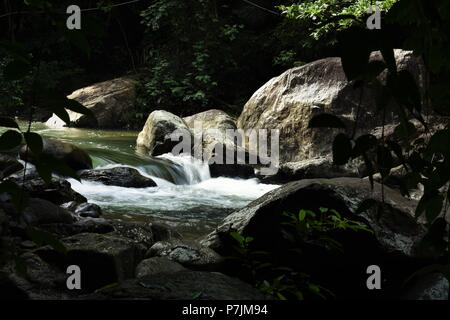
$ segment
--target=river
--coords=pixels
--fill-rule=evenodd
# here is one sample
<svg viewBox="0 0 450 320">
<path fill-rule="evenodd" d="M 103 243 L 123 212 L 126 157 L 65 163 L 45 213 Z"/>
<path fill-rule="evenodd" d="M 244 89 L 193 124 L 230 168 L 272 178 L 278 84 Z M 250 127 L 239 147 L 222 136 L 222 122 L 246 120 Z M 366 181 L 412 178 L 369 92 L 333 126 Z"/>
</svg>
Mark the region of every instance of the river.
<svg viewBox="0 0 450 320">
<path fill-rule="evenodd" d="M 135 168 L 144 175 L 152 178 L 156 182 L 157 187 L 139 189 L 103 185 L 99 183 L 69 179 L 73 189 L 86 197 L 89 202 L 97 204 L 101 207 L 106 218 L 134 221 L 148 221 L 166 224 L 174 228 L 188 238 L 195 238 L 205 234 L 210 231 L 227 215 L 233 211 L 243 207 L 253 200 L 278 187 L 274 185 L 261 184 L 257 179 L 242 180 L 222 177 L 211 179 L 208 165 L 190 157 L 184 156 L 175 156 L 168 154 L 157 157 L 151 157 L 136 152 L 135 143 L 138 132 L 64 128 L 60 129 L 50 128 L 41 123 L 35 123 L 31 129 L 45 137 L 56 138 L 79 146 L 88 152 L 93 160 L 94 168 L 105 168 L 117 166 L 127 166 Z"/>
</svg>

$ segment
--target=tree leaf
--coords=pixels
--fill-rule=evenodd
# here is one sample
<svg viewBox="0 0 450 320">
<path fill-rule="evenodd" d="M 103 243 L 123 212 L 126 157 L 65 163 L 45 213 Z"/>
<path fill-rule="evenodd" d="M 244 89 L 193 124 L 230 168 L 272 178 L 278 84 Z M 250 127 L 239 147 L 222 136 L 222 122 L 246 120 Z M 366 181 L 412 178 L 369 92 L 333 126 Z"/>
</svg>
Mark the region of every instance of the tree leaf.
<svg viewBox="0 0 450 320">
<path fill-rule="evenodd" d="M 333 163 L 336 165 L 343 165 L 347 163 L 351 157 L 352 153 L 352 146 L 351 141 L 345 134 L 341 133 L 336 136 L 333 143 Z"/>
<path fill-rule="evenodd" d="M 378 141 L 376 137 L 373 135 L 369 134 L 365 134 L 357 138 L 355 142 L 355 146 L 352 153 L 353 158 L 357 158 L 357 157 L 362 155 L 376 146 Z"/>
<path fill-rule="evenodd" d="M 29 149 L 36 155 L 40 154 L 42 152 L 43 148 L 43 143 L 42 138 L 39 134 L 32 132 L 28 132 L 24 133 L 25 140 Z"/>
<path fill-rule="evenodd" d="M 393 158 L 390 149 L 380 144 L 377 148 L 377 162 L 378 168 L 382 177 L 384 177 L 388 176 L 393 166 Z"/>
<path fill-rule="evenodd" d="M 43 246 L 48 245 L 54 249 L 56 251 L 63 254 L 67 254 L 67 250 L 63 243 L 61 242 L 52 234 L 43 230 L 33 227 L 31 227 L 27 229 L 27 234 L 33 242 L 34 242 L 39 246 Z"/>
<path fill-rule="evenodd" d="M 7 181 L 3 181 L 0 185 L 0 194 L 5 193 L 11 196 L 11 201 L 13 205 L 14 205 L 18 212 L 22 212 L 23 210 L 26 206 L 28 202 L 28 196 L 20 186 L 13 182 L 9 180 L 5 180 Z"/>
<path fill-rule="evenodd" d="M 325 113 L 314 116 L 309 122 L 309 128 L 346 128 L 346 126 L 342 120 L 336 116 L 331 114 L 330 114 Z"/>
<path fill-rule="evenodd" d="M 8 130 L 0 136 L 0 151 L 3 151 L 10 150 L 18 146 L 22 143 L 22 136 L 18 131 L 12 130 Z"/>
<path fill-rule="evenodd" d="M 93 111 L 89 109 L 77 101 L 72 99 L 68 99 L 68 97 L 65 102 L 65 108 L 77 113 L 83 114 L 89 116 L 94 117 Z"/>
<path fill-rule="evenodd" d="M 17 123 L 12 118 L 8 117 L 0 117 L 0 126 L 5 127 L 12 128 L 20 130 L 20 129 Z"/>
<path fill-rule="evenodd" d="M 372 199 L 365 199 L 367 200 L 363 200 L 359 205 L 355 213 L 358 214 L 360 214 L 369 210 L 374 207 L 378 206 L 378 202 L 376 200 Z"/>
</svg>

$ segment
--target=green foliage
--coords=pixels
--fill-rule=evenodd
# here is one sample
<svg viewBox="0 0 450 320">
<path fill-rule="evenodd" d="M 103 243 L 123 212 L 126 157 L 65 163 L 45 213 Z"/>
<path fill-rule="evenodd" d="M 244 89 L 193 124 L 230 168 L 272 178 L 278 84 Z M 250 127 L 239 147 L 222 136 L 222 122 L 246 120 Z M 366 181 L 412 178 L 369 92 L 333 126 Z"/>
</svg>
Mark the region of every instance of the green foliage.
<svg viewBox="0 0 450 320">
<path fill-rule="evenodd" d="M 287 212 L 282 213 L 281 232 L 286 241 L 285 248 L 282 248 L 284 254 L 292 256 L 291 263 L 282 264 L 267 251 L 263 251 L 256 246 L 259 239 L 250 236 L 246 236 L 231 230 L 228 235 L 233 241 L 234 252 L 228 259 L 238 261 L 240 267 L 244 272 L 240 276 L 246 273 L 251 274 L 250 279 L 258 289 L 278 300 L 287 300 L 296 299 L 301 300 L 313 298 L 328 299 L 334 296 L 332 292 L 315 282 L 302 266 L 293 262 L 297 255 L 302 262 L 302 253 L 311 246 L 323 248 L 327 251 L 342 253 L 345 249 L 340 242 L 335 239 L 334 234 L 338 232 L 372 232 L 367 226 L 362 223 L 344 218 L 335 209 L 321 208 L 316 212 L 311 210 L 301 210 L 297 213 Z"/>
<path fill-rule="evenodd" d="M 289 5 L 283 5 L 279 7 L 287 18 L 303 21 L 307 21 L 310 25 L 311 32 L 310 37 L 317 41 L 326 39 L 332 43 L 336 41 L 333 35 L 337 32 L 365 22 L 361 19 L 366 16 L 372 1 L 368 0 L 306 0 L 297 4 Z M 382 11 L 387 11 L 399 0 L 383 0 L 381 1 L 376 1 Z"/>
<path fill-rule="evenodd" d="M 450 45 L 447 34 L 449 25 L 448 1 L 438 0 L 432 2 L 419 0 L 414 1 L 400 0 L 393 3 L 385 19 L 391 24 L 390 30 L 385 29 L 375 32 L 355 27 L 340 32 L 338 38 L 340 42 L 342 64 L 348 80 L 355 80 L 360 83 L 355 88 L 361 88 L 362 84 L 379 90 L 378 112 L 382 114 L 393 111 L 400 118 L 400 123 L 394 131 L 393 136 L 388 139 L 383 135 L 380 140 L 368 134 L 357 138 L 342 133 L 337 136 L 333 148 L 334 163 L 343 165 L 353 158 L 362 157 L 368 169 L 370 179 L 373 186 L 373 175 L 377 172 L 381 173 L 382 183 L 388 177 L 396 162 L 402 164 L 408 173 L 402 180 L 403 192 L 409 196 L 409 189 L 415 187 L 420 183 L 425 188 L 416 210 L 416 219 L 424 215 L 429 226 L 428 234 L 421 245 L 422 253 L 426 256 L 431 256 L 436 259 L 443 257 L 447 264 L 443 266 L 443 270 L 447 270 L 450 259 L 450 246 L 445 231 L 448 226 L 443 217 L 449 215 L 450 151 L 449 147 L 450 135 L 448 124 L 444 130 L 431 131 L 423 115 L 425 100 L 412 74 L 406 70 L 398 71 L 394 56 L 394 48 L 398 47 L 397 40 L 393 38 L 394 30 L 402 30 L 403 48 L 413 50 L 416 55 L 421 55 L 432 78 L 446 78 L 450 69 L 450 60 L 444 52 L 448 52 Z M 380 50 L 386 64 L 380 64 L 374 68 L 370 68 L 369 53 L 375 50 Z M 417 139 L 417 129 L 410 119 L 416 119 L 422 126 L 422 130 L 425 134 Z M 378 81 L 377 77 L 382 71 L 387 71 L 387 80 L 384 85 Z M 311 120 L 312 124 L 320 122 L 320 118 Z M 394 102 L 395 110 L 390 109 L 390 102 Z M 426 94 L 435 93 L 433 87 Z M 448 109 L 448 100 L 443 101 Z M 432 101 L 438 101 L 431 96 Z M 334 127 L 331 122 L 328 127 Z"/>
</svg>

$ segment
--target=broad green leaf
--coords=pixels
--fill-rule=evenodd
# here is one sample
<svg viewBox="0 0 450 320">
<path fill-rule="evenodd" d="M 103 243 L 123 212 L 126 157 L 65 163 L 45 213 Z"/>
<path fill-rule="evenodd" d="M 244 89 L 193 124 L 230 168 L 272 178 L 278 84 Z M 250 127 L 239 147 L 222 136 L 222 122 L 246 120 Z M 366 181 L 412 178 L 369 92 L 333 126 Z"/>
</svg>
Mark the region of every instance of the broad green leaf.
<svg viewBox="0 0 450 320">
<path fill-rule="evenodd" d="M 56 251 L 63 254 L 67 254 L 67 250 L 63 243 L 58 240 L 54 235 L 46 231 L 37 228 L 31 227 L 27 229 L 27 234 L 33 242 L 34 242 L 39 246 L 43 246 L 48 245 L 54 249 Z"/>
<path fill-rule="evenodd" d="M 342 120 L 336 116 L 335 115 L 323 113 L 323 114 L 318 115 L 313 117 L 309 122 L 309 128 L 346 128 L 346 126 Z"/>
<path fill-rule="evenodd" d="M 338 39 L 341 55 L 342 66 L 348 80 L 350 81 L 361 77 L 368 68 L 370 54 L 372 50 L 371 38 L 368 30 L 359 28 L 351 28 L 339 34 Z"/>
<path fill-rule="evenodd" d="M 359 205 L 355 213 L 358 214 L 360 214 L 366 212 L 371 209 L 377 206 L 378 206 L 378 202 L 376 200 L 372 199 L 365 199 L 367 200 L 363 200 Z"/>
<path fill-rule="evenodd" d="M 384 177 L 388 176 L 393 166 L 393 158 L 390 150 L 384 146 L 378 146 L 377 149 L 377 162 L 378 168 L 382 177 Z"/>
<path fill-rule="evenodd" d="M 333 163 L 336 165 L 343 165 L 347 163 L 350 159 L 352 154 L 352 146 L 351 141 L 345 134 L 341 133 L 336 136 L 333 143 Z"/>
<path fill-rule="evenodd" d="M 417 133 L 417 129 L 415 125 L 411 122 L 407 121 L 407 122 L 400 121 L 402 122 L 394 129 L 394 134 L 399 138 L 405 140 L 407 140 L 413 136 Z"/>
<path fill-rule="evenodd" d="M 12 130 L 8 130 L 0 136 L 0 151 L 4 151 L 13 149 L 14 148 L 19 146 L 22 142 L 22 136 L 18 131 Z"/>
<path fill-rule="evenodd" d="M 17 129 L 21 130 L 20 129 L 17 123 L 12 118 L 6 117 L 0 117 L 0 126 L 5 127 Z"/>
<path fill-rule="evenodd" d="M 24 133 L 25 140 L 29 149 L 36 155 L 40 154 L 42 152 L 43 148 L 43 143 L 42 138 L 39 134 L 32 132 L 28 132 Z"/>
<path fill-rule="evenodd" d="M 377 145 L 377 139 L 374 135 L 368 134 L 366 134 L 361 136 L 356 139 L 354 148 L 353 149 L 353 157 L 356 158 L 362 155 L 373 148 Z"/>
<path fill-rule="evenodd" d="M 28 196 L 20 186 L 13 182 L 8 180 L 4 181 L 0 184 L 0 194 L 3 193 L 9 194 L 11 197 L 11 201 L 17 210 L 17 211 L 22 212 L 23 210 L 26 206 L 28 202 Z"/>
<path fill-rule="evenodd" d="M 94 117 L 94 115 L 92 111 L 77 101 L 72 99 L 66 99 L 65 104 L 65 108 L 77 113 L 83 114 L 85 115 Z"/>
<path fill-rule="evenodd" d="M 444 201 L 444 197 L 436 192 L 432 194 L 424 194 L 420 200 L 415 213 L 416 218 L 420 217 L 425 211 L 426 217 L 428 222 L 431 223 L 437 218 L 442 211 Z"/>
</svg>

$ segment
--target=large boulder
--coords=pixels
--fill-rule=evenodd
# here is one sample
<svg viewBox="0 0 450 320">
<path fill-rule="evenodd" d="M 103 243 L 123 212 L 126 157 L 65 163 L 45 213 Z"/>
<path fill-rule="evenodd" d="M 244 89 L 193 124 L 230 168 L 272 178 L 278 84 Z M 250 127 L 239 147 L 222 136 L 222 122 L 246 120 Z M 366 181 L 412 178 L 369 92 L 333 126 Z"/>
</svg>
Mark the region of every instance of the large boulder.
<svg viewBox="0 0 450 320">
<path fill-rule="evenodd" d="M 137 140 L 137 148 L 142 151 L 151 155 L 155 156 L 171 152 L 174 146 L 175 146 L 180 142 L 171 140 L 172 135 L 176 130 L 184 136 L 191 138 L 191 143 L 193 141 L 191 132 L 183 119 L 169 112 L 161 110 L 158 110 L 151 113 L 148 117 L 143 129 L 139 134 Z"/>
<path fill-rule="evenodd" d="M 147 257 L 164 257 L 170 260 L 178 263 L 188 268 L 196 270 L 207 271 L 215 271 L 219 269 L 223 262 L 223 258 L 219 256 L 216 252 L 205 246 L 202 246 L 197 243 L 177 240 L 173 240 L 171 241 L 161 241 L 154 244 L 146 254 Z"/>
<path fill-rule="evenodd" d="M 232 129 L 232 130 L 236 129 L 236 125 L 235 120 L 226 113 L 224 111 L 215 109 L 210 110 L 206 111 L 187 117 L 183 118 L 188 127 L 193 130 L 195 124 L 200 125 L 203 130 L 212 129 Z"/>
<path fill-rule="evenodd" d="M 72 224 L 74 221 L 74 219 L 69 211 L 54 204 L 46 200 L 37 198 L 30 198 L 25 209 L 20 214 L 21 219 L 28 225 L 38 225 L 54 223 Z M 19 215 L 16 208 L 10 203 L 4 202 L 0 204 L 8 215 L 13 216 Z"/>
<path fill-rule="evenodd" d="M 109 185 L 125 187 L 140 188 L 154 187 L 158 185 L 150 178 L 144 176 L 140 174 L 138 170 L 128 167 L 113 167 L 115 168 L 105 169 L 87 170 L 80 173 L 80 178 L 84 180 L 99 182 L 106 185 Z"/>
<path fill-rule="evenodd" d="M 245 130 L 254 129 L 280 129 L 280 159 L 281 163 L 300 161 L 330 154 L 332 140 L 338 131 L 330 129 L 309 129 L 308 124 L 310 119 L 316 115 L 323 113 L 331 113 L 341 118 L 351 130 L 356 119 L 357 107 L 361 100 L 360 116 L 358 122 L 358 128 L 366 132 L 382 123 L 382 118 L 376 114 L 376 92 L 373 88 L 363 87 L 355 88 L 354 83 L 347 81 L 340 58 L 326 58 L 286 71 L 281 75 L 272 79 L 258 90 L 254 94 L 246 104 L 237 122 L 237 127 Z M 394 50 L 399 70 L 407 69 L 414 75 L 420 87 L 424 87 L 425 79 L 425 70 L 420 59 L 415 57 L 411 51 Z M 372 54 L 371 60 L 382 60 L 381 54 L 377 52 Z M 386 118 L 388 122 L 394 119 Z M 382 73 L 380 80 L 385 77 Z"/>
<path fill-rule="evenodd" d="M 145 252 L 145 248 L 127 238 L 104 234 L 86 233 L 82 233 L 60 240 L 67 250 L 66 254 L 61 253 L 54 250 L 48 246 L 37 249 L 34 252 L 45 262 L 63 269 L 70 265 L 75 265 L 79 266 L 82 272 L 82 281 L 81 285 L 83 290 L 90 291 L 100 288 L 107 285 L 133 277 L 136 266 L 142 259 Z"/>
<path fill-rule="evenodd" d="M 186 270 L 183 266 L 178 263 L 163 257 L 154 257 L 152 258 L 146 259 L 140 262 L 136 268 L 136 272 L 135 273 L 137 278 L 144 277 L 149 275 L 153 275 L 161 273 L 173 273 L 181 271 Z"/>
<path fill-rule="evenodd" d="M 44 199 L 58 205 L 72 201 L 76 203 L 83 203 L 87 201 L 85 197 L 73 190 L 70 183 L 63 179 L 57 177 L 53 177 L 51 182 L 47 183 L 38 175 L 36 171 L 33 171 L 26 174 L 23 180 L 23 174 L 14 175 L 10 179 L 26 190 L 31 197 Z"/>
<path fill-rule="evenodd" d="M 434 262 L 426 257 L 421 249 L 426 232 L 424 224 L 413 217 L 418 201 L 405 199 L 399 192 L 384 186 L 384 202 L 380 184 L 375 183 L 373 191 L 368 181 L 357 178 L 336 178 L 334 179 L 314 179 L 291 182 L 267 194 L 225 218 L 218 228 L 205 238 L 201 243 L 210 247 L 223 256 L 228 256 L 245 259 L 236 254 L 238 244 L 232 231 L 236 231 L 244 237 L 253 237 L 248 249 L 250 253 L 265 252 L 265 260 L 273 265 L 287 267 L 294 271 L 307 274 L 315 281 L 335 294 L 337 298 L 364 299 L 397 298 L 404 293 L 404 283 L 408 277 L 421 268 Z M 342 218 L 331 218 L 336 223 L 330 231 L 319 224 L 319 231 L 314 231 L 313 223 L 290 222 L 285 212 L 298 216 L 301 209 L 310 210 L 323 217 L 330 214 L 330 209 L 336 210 Z M 378 265 L 382 271 L 382 290 L 366 290 L 367 268 L 372 265 Z M 346 219 L 365 224 L 370 229 L 362 232 L 344 226 L 349 223 Z M 224 269 L 232 275 L 239 275 L 243 270 L 230 261 Z M 366 205 L 359 211 L 360 205 L 367 199 L 372 199 L 371 206 Z M 337 244 L 340 249 L 331 249 Z"/>
<path fill-rule="evenodd" d="M 9 155 L 4 154 L 0 154 L 0 179 L 1 179 L 19 171 L 23 169 L 23 166 L 16 158 Z"/>
<path fill-rule="evenodd" d="M 137 82 L 129 78 L 119 78 L 95 84 L 91 86 L 80 89 L 68 96 L 69 99 L 74 99 L 92 111 L 95 117 L 91 117 L 68 110 L 70 121 L 69 126 L 77 127 L 100 128 L 125 128 L 127 125 L 125 116 L 133 111 L 135 100 L 135 89 Z M 51 127 L 62 127 L 66 125 L 58 116 L 54 115 L 45 123 Z"/>
<path fill-rule="evenodd" d="M 287 183 L 287 182 L 305 179 L 323 178 L 354 177 L 358 177 L 359 175 L 358 167 L 354 163 L 343 166 L 338 166 L 333 164 L 333 160 L 329 157 L 321 157 L 295 162 L 289 162 L 282 164 L 276 174 L 272 175 L 258 177 L 265 183 Z"/>
<path fill-rule="evenodd" d="M 278 223 L 283 212 L 297 212 L 301 209 L 317 209 L 318 205 L 336 210 L 345 216 L 360 220 L 368 225 L 374 232 L 374 236 L 385 253 L 394 252 L 409 257 L 415 256 L 418 243 L 423 237 L 425 233 L 425 227 L 417 222 L 414 217 L 417 202 L 403 197 L 398 191 L 385 187 L 384 190 L 385 194 L 384 198 L 385 214 L 379 216 L 376 205 L 357 215 L 356 213 L 361 203 L 367 199 L 372 199 L 379 204 L 383 204 L 382 189 L 381 184 L 375 183 L 373 191 L 369 182 L 358 178 L 337 178 L 333 179 L 308 179 L 292 182 L 272 191 L 260 198 L 254 201 L 244 208 L 226 217 L 215 231 L 211 233 L 201 242 L 220 253 L 226 253 L 228 244 L 222 241 L 230 230 L 235 230 L 240 233 L 251 235 L 267 242 L 267 246 L 276 246 L 277 242 L 272 228 Z"/>
<path fill-rule="evenodd" d="M 52 139 L 43 139 L 43 148 L 42 153 L 52 156 L 57 159 L 62 161 L 71 168 L 74 170 L 92 169 L 92 160 L 86 151 L 70 143 L 58 140 Z M 35 158 L 32 152 L 25 146 L 23 146 L 20 151 L 20 157 L 21 159 L 29 162 L 34 163 Z"/>
<path fill-rule="evenodd" d="M 100 290 L 96 294 L 84 296 L 87 299 L 124 299 L 167 300 L 191 300 L 195 299 L 208 300 L 262 300 L 266 298 L 264 295 L 250 285 L 239 280 L 219 273 L 213 273 L 187 270 L 173 273 L 162 273 L 154 274 L 126 281 L 117 286 Z"/>
</svg>

